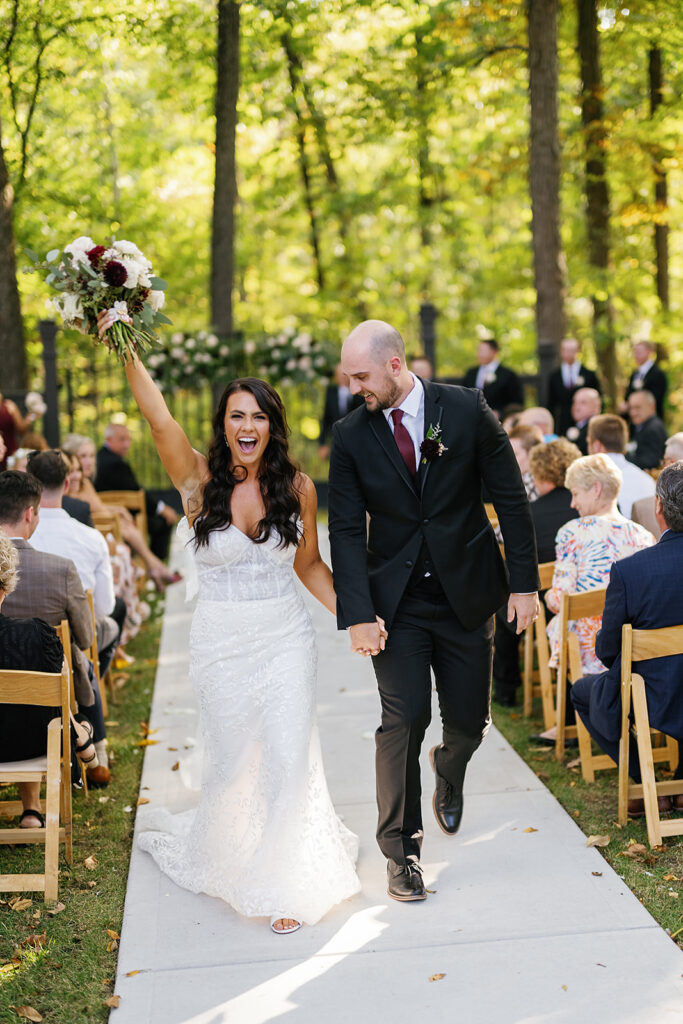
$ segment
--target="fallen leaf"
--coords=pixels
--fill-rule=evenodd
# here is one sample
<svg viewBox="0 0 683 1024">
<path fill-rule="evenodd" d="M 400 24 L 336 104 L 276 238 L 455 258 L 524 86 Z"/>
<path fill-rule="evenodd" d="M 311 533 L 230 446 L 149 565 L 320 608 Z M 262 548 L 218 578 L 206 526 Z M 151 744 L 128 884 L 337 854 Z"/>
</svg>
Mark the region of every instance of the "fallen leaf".
<svg viewBox="0 0 683 1024">
<path fill-rule="evenodd" d="M 566 985 L 562 985 L 561 987 L 563 991 L 567 991 L 567 987 Z"/>
<path fill-rule="evenodd" d="M 88 884 L 88 888 L 93 889 L 95 888 L 97 884 L 96 881 L 92 880 L 87 882 L 87 886 Z"/>
<path fill-rule="evenodd" d="M 17 958 L 17 959 L 4 964 L 0 966 L 0 975 L 7 974 L 12 972 L 18 968 L 21 964 L 21 960 Z"/>
<path fill-rule="evenodd" d="M 596 966 L 606 968 L 607 965 L 604 964 L 599 962 L 596 962 Z"/>
<path fill-rule="evenodd" d="M 149 804 L 150 802 L 149 798 L 143 797 L 139 797 L 137 801 L 137 806 L 146 805 L 144 804 Z"/>
<path fill-rule="evenodd" d="M 44 1020 L 41 1014 L 31 1006 L 13 1006 L 12 1009 L 14 1009 L 19 1017 L 34 1022 L 40 1022 Z"/>
<path fill-rule="evenodd" d="M 174 746 L 170 746 L 166 749 L 169 751 L 176 751 L 180 748 Z"/>
<path fill-rule="evenodd" d="M 119 940 L 120 938 L 120 934 L 114 930 L 110 929 L 106 929 L 107 934 L 113 939 Z"/>
<path fill-rule="evenodd" d="M 603 873 L 599 871 L 594 871 L 593 870 L 592 875 L 598 877 L 602 877 L 602 875 Z"/>
<path fill-rule="evenodd" d="M 176 761 L 174 765 L 171 768 L 172 771 L 178 771 L 180 766 L 180 762 Z"/>
<path fill-rule="evenodd" d="M 98 863 L 97 857 L 93 855 L 86 858 L 84 862 L 85 867 L 89 870 L 93 870 L 97 867 Z"/>
<path fill-rule="evenodd" d="M 581 764 L 580 758 L 577 758 L 573 760 L 568 762 L 566 766 L 569 769 L 575 768 Z"/>
<path fill-rule="evenodd" d="M 446 974 L 442 973 L 437 973 L 431 976 L 430 975 L 429 981 L 432 982 L 440 980 L 444 978 Z"/>
<path fill-rule="evenodd" d="M 140 970 L 133 970 L 128 972 L 127 972 L 125 976 L 127 977 L 131 977 L 141 973 Z"/>
<path fill-rule="evenodd" d="M 669 890 L 669 895 L 670 897 L 678 899 L 679 895 L 679 893 L 672 890 Z"/>
<path fill-rule="evenodd" d="M 578 818 L 580 814 L 580 811 L 577 809 L 572 812 L 573 817 Z"/>
<path fill-rule="evenodd" d="M 61 903 L 62 902 L 57 902 L 54 906 L 48 909 L 47 912 L 49 916 L 54 916 L 59 913 L 65 910 L 65 904 Z"/>
<path fill-rule="evenodd" d="M 33 905 L 33 901 L 28 898 L 17 897 L 9 902 L 9 905 L 11 909 L 17 912 L 21 912 Z"/>
<path fill-rule="evenodd" d="M 648 848 L 643 844 L 635 842 L 629 844 L 625 850 L 620 852 L 620 856 L 625 856 L 633 859 L 637 859 L 648 855 Z"/>
<path fill-rule="evenodd" d="M 666 874 L 662 877 L 664 881 L 676 881 L 680 880 L 676 875 L 672 874 Z"/>
<path fill-rule="evenodd" d="M 119 944 L 117 940 L 111 940 L 108 944 L 107 942 L 106 951 L 109 952 L 113 952 L 117 950 Z"/>
<path fill-rule="evenodd" d="M 119 726 L 119 722 L 117 721 L 112 720 L 108 720 L 104 722 L 107 727 L 115 727 Z"/>
<path fill-rule="evenodd" d="M 28 947 L 38 950 L 42 949 L 46 943 L 47 940 L 46 931 L 39 934 L 31 934 L 24 940 L 20 944 L 21 948 Z"/>
<path fill-rule="evenodd" d="M 142 739 L 136 743 L 136 747 L 143 747 L 157 744 L 161 741 L 150 739 Z"/>
<path fill-rule="evenodd" d="M 592 835 L 587 838 L 585 846 L 589 847 L 606 847 L 610 841 L 609 835 Z"/>
<path fill-rule="evenodd" d="M 549 778 L 549 774 L 546 772 L 542 771 L 538 771 L 535 773 L 538 778 L 543 781 L 547 781 Z"/>
<path fill-rule="evenodd" d="M 118 1008 L 119 1006 L 121 997 L 118 995 L 113 995 L 104 1001 L 106 1005 L 112 1008 Z"/>
<path fill-rule="evenodd" d="M 569 784 L 570 788 L 574 788 L 576 784 L 575 780 L 571 780 Z"/>
<path fill-rule="evenodd" d="M 535 828 L 530 826 L 523 830 L 524 833 L 531 833 L 536 832 L 539 830 Z"/>
<path fill-rule="evenodd" d="M 132 805 L 127 805 L 123 807 L 123 812 L 126 813 L 130 813 L 134 810 L 133 809 Z"/>
</svg>

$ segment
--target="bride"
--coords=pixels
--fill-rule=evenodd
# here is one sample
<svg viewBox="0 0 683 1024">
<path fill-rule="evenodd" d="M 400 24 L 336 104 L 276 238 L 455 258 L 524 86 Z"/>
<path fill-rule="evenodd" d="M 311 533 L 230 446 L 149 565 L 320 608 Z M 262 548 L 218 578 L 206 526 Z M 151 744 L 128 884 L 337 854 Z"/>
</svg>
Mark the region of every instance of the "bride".
<svg viewBox="0 0 683 1024">
<path fill-rule="evenodd" d="M 311 620 L 294 582 L 294 574 L 332 614 L 337 608 L 331 573 L 318 551 L 316 518 L 317 500 L 312 480 L 296 470 L 289 456 L 285 412 L 279 394 L 263 380 L 244 378 L 228 383 L 213 418 L 213 435 L 208 458 L 194 450 L 141 362 L 134 358 L 125 368 L 136 402 L 150 426 L 159 455 L 182 500 L 187 519 L 183 524 L 197 569 L 198 599 L 190 633 L 190 676 L 198 700 L 205 751 L 198 808 L 174 816 L 165 811 L 138 840 L 176 884 L 223 899 L 244 916 L 269 916 L 272 930 L 281 935 L 318 921 L 332 906 L 360 891 L 355 868 L 359 840 L 336 818 L 324 775 L 315 718 L 316 644 Z M 101 338 L 113 322 L 111 312 L 101 313 L 98 323 Z"/>
</svg>

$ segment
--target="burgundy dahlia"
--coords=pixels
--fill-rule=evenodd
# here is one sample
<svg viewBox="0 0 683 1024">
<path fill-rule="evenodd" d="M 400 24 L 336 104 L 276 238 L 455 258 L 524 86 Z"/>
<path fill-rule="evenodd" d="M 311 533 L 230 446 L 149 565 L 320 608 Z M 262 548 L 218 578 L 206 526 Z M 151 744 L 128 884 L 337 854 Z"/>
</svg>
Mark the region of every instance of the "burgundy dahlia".
<svg viewBox="0 0 683 1024">
<path fill-rule="evenodd" d="M 431 438 L 425 438 L 420 447 L 420 451 L 424 459 L 430 461 L 438 457 L 441 453 L 441 444 L 438 440 Z"/>
<path fill-rule="evenodd" d="M 113 287 L 120 287 L 124 285 L 127 278 L 127 269 L 119 262 L 112 259 L 104 268 L 103 275 L 108 284 Z"/>
<path fill-rule="evenodd" d="M 97 245 L 86 253 L 92 266 L 96 268 L 99 266 L 102 257 L 107 248 L 101 245 Z"/>
</svg>

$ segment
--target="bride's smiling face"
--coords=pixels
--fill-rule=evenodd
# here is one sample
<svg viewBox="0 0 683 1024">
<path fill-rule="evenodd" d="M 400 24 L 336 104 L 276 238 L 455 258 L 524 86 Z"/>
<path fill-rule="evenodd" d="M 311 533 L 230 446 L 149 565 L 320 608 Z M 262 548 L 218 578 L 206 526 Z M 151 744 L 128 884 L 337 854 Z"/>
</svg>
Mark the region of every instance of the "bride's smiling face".
<svg viewBox="0 0 683 1024">
<path fill-rule="evenodd" d="M 234 461 L 247 467 L 258 463 L 263 455 L 270 439 L 270 423 L 268 415 L 260 408 L 256 399 L 250 392 L 239 391 L 232 394 L 228 399 L 224 422 L 225 436 Z"/>
</svg>

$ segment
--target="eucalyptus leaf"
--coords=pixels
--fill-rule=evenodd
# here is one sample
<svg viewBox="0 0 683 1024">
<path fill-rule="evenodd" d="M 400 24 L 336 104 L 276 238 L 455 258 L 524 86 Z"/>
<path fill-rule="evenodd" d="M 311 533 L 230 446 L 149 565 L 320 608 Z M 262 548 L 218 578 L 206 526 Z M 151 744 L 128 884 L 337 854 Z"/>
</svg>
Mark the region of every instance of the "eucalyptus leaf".
<svg viewBox="0 0 683 1024">
<path fill-rule="evenodd" d="M 168 286 L 166 281 L 160 278 L 154 276 L 150 278 L 150 285 L 152 290 L 159 291 L 166 291 Z"/>
</svg>

